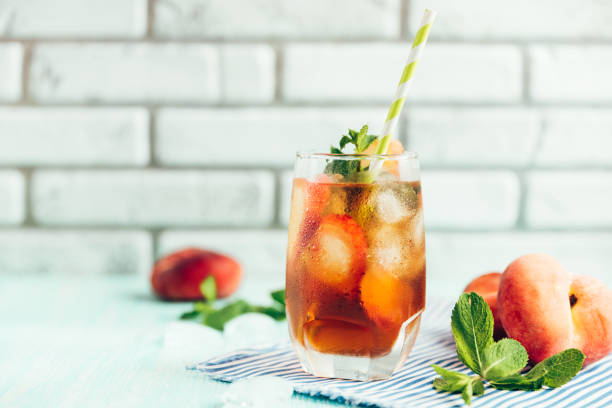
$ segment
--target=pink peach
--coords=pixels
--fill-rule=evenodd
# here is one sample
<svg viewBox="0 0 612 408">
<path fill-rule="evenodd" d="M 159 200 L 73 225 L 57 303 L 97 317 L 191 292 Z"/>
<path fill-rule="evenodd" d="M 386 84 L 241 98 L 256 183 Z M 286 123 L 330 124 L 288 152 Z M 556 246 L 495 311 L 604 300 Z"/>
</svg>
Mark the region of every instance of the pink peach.
<svg viewBox="0 0 612 408">
<path fill-rule="evenodd" d="M 603 282 L 591 277 L 571 274 L 553 257 L 542 254 L 527 254 L 513 261 L 502 274 L 497 301 L 500 319 L 508 336 L 517 340 L 524 346 L 533 362 L 539 362 L 570 347 L 580 349 L 586 356 L 585 365 L 602 358 L 612 351 L 612 291 Z"/>
</svg>

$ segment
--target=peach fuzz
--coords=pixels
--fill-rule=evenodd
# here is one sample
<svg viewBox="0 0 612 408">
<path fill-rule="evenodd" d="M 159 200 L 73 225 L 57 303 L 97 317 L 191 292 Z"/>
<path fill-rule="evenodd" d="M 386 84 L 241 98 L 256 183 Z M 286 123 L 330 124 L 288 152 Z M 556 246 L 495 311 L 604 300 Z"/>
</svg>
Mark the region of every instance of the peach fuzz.
<svg viewBox="0 0 612 408">
<path fill-rule="evenodd" d="M 570 347 L 580 349 L 586 355 L 585 366 L 605 356 L 612 351 L 612 291 L 600 281 L 592 277 L 569 274 L 554 257 L 542 254 L 528 254 L 517 259 L 510 264 L 502 275 L 497 300 L 499 315 L 508 336 L 518 340 L 526 349 L 532 362 L 539 362 Z"/>
<path fill-rule="evenodd" d="M 492 312 L 494 319 L 494 338 L 499 339 L 505 337 L 505 332 L 501 321 L 499 315 L 497 304 L 497 300 L 498 290 L 501 278 L 501 273 L 497 272 L 492 272 L 478 276 L 469 283 L 464 290 L 465 293 L 475 292 L 484 298 Z"/>
</svg>

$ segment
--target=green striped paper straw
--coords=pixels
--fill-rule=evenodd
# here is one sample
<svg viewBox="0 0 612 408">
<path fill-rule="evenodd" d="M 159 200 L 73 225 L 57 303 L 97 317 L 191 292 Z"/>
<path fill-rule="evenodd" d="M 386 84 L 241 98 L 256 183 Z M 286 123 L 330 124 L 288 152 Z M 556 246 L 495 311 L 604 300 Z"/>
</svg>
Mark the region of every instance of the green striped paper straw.
<svg viewBox="0 0 612 408">
<path fill-rule="evenodd" d="M 413 42 L 411 51 L 399 82 L 393 102 L 390 107 L 383 129 L 380 134 L 383 136 L 377 147 L 376 154 L 386 154 L 390 140 L 395 131 L 404 102 L 411 85 L 414 72 L 426 44 L 431 26 L 435 18 L 436 14 L 435 10 L 426 9 L 419 28 Z M 382 164 L 382 161 L 376 161 L 373 167 L 375 175 Z"/>
</svg>

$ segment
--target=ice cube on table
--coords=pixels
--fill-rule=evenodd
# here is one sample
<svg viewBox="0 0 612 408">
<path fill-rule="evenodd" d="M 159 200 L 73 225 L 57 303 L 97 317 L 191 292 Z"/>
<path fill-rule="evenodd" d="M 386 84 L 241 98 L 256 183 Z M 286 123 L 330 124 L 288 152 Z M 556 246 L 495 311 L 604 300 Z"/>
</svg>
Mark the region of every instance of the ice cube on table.
<svg viewBox="0 0 612 408">
<path fill-rule="evenodd" d="M 286 326 L 283 331 L 283 326 L 272 318 L 264 314 L 256 313 L 247 313 L 233 319 L 226 324 L 224 330 L 224 335 L 226 343 L 226 349 L 230 350 L 247 347 L 251 347 L 260 344 L 278 342 L 286 338 Z"/>
<path fill-rule="evenodd" d="M 222 396 L 223 408 L 258 408 L 281 407 L 289 404 L 293 391 L 293 387 L 291 383 L 278 377 L 270 376 L 263 376 L 250 378 L 234 382 L 230 385 Z"/>
<path fill-rule="evenodd" d="M 177 321 L 168 324 L 165 328 L 161 356 L 162 361 L 166 363 L 172 363 L 180 365 L 191 365 L 211 358 L 224 352 L 224 347 L 225 343 L 223 334 L 215 329 L 205 326 L 198 322 Z"/>
</svg>

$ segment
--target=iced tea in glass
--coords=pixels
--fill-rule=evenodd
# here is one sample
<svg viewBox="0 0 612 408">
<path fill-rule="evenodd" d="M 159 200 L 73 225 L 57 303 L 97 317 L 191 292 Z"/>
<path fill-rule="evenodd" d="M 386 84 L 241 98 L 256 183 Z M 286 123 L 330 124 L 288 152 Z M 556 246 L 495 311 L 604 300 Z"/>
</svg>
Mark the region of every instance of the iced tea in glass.
<svg viewBox="0 0 612 408">
<path fill-rule="evenodd" d="M 421 189 L 417 154 L 407 152 L 399 155 L 297 154 L 292 192 L 286 274 L 286 298 L 289 329 L 293 345 L 305 370 L 317 376 L 365 380 L 387 378 L 405 361 L 414 343 L 425 303 L 425 247 Z M 380 171 L 357 178 L 330 172 L 330 161 L 340 164 L 335 168 L 344 169 L 356 165 L 367 168 L 370 163 L 378 162 Z"/>
</svg>

